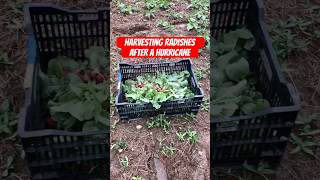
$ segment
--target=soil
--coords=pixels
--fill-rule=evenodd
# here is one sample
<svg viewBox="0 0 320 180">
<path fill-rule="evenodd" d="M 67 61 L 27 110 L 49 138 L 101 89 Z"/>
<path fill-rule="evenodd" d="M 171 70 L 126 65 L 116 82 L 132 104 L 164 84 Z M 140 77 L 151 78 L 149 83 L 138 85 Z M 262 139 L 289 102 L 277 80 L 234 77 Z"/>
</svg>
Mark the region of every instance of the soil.
<svg viewBox="0 0 320 180">
<path fill-rule="evenodd" d="M 320 82 L 320 62 L 319 64 L 320 54 L 319 47 L 320 45 L 317 39 L 312 39 L 306 52 L 297 52 L 290 55 L 289 60 L 286 65 L 284 72 L 287 78 L 288 82 L 292 83 L 296 89 L 300 98 L 302 107 L 300 113 L 310 114 L 320 112 L 320 88 L 319 90 Z M 297 180 L 316 180 L 320 179 L 320 175 L 319 160 L 311 157 L 305 154 L 292 155 L 289 153 L 286 153 L 278 169 L 277 176 L 273 179 L 280 180 L 292 179 Z M 320 17 L 320 13 L 312 14 L 306 10 L 307 0 L 290 0 L 286 1 L 266 0 L 266 15 L 268 23 L 272 22 L 276 19 L 286 19 L 289 15 L 293 16 L 312 19 L 317 23 L 313 23 L 314 29 L 319 29 L 320 25 L 319 21 Z M 309 0 L 313 4 L 320 5 L 320 0 Z M 309 38 L 300 33 L 299 38 Z M 291 151 L 293 147 L 290 144 L 287 152 Z M 317 149 L 316 154 L 319 158 L 319 149 Z M 319 135 L 314 138 L 319 139 Z"/>
<path fill-rule="evenodd" d="M 210 139 L 209 128 L 209 111 L 201 110 L 195 118 L 190 121 L 179 118 L 172 118 L 171 121 L 172 128 L 167 133 L 160 129 L 147 129 L 146 124 L 147 119 L 129 123 L 117 123 L 119 120 L 116 112 L 111 118 L 111 124 L 116 124 L 115 128 L 111 130 L 111 145 L 121 138 L 128 142 L 128 148 L 124 151 L 120 153 L 112 149 L 111 170 L 111 179 L 130 179 L 134 176 L 139 176 L 147 180 L 157 179 L 157 169 L 154 163 L 155 158 L 160 160 L 164 167 L 168 180 L 179 179 L 187 180 L 190 179 L 205 179 L 209 180 Z M 175 62 L 179 59 L 122 59 L 120 55 L 120 50 L 115 45 L 116 38 L 120 36 L 144 36 L 197 35 L 192 31 L 187 31 L 187 18 L 189 11 L 188 9 L 189 1 L 183 1 L 173 0 L 173 5 L 167 11 L 158 11 L 154 19 L 145 18 L 143 13 L 144 1 L 125 0 L 124 3 L 133 5 L 140 8 L 139 12 L 128 15 L 121 13 L 116 2 L 112 2 L 111 7 L 111 23 L 111 58 L 112 78 L 117 79 L 117 62 L 137 63 L 160 62 Z M 199 143 L 191 144 L 188 142 L 182 142 L 178 141 L 176 133 L 181 128 L 185 129 L 190 128 L 196 130 L 200 135 Z M 209 72 L 209 51 L 203 50 L 200 55 L 199 59 L 193 59 L 194 69 L 202 68 L 205 72 Z M 176 150 L 173 156 L 166 157 L 161 152 L 160 141 L 168 145 L 173 145 Z M 176 26 L 173 30 L 166 30 L 157 26 L 156 22 L 161 19 L 165 19 Z M 205 98 L 208 98 L 209 92 L 209 73 L 206 73 L 204 78 L 200 83 L 205 92 Z M 185 18 L 178 20 L 172 20 L 165 16 L 171 12 L 180 12 Z M 129 158 L 129 167 L 125 169 L 121 167 L 120 160 L 126 156 Z M 116 92 L 116 83 L 113 83 L 111 86 L 114 96 Z M 143 129 L 137 130 L 136 125 L 142 125 Z M 111 111 L 115 112 L 114 106 Z"/>
</svg>

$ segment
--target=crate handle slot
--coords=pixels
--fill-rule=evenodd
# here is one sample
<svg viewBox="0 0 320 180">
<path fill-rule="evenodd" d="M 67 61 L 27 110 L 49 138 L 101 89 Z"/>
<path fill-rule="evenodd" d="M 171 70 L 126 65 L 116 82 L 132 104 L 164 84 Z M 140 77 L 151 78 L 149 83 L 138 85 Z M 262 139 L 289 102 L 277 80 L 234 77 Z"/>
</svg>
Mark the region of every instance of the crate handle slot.
<svg viewBox="0 0 320 180">
<path fill-rule="evenodd" d="M 78 14 L 77 17 L 79 21 L 98 21 L 99 19 L 99 15 L 97 14 Z"/>
<path fill-rule="evenodd" d="M 185 103 L 185 100 L 179 100 L 176 102 L 180 104 Z"/>
<path fill-rule="evenodd" d="M 135 65 L 134 68 L 137 69 L 141 69 L 141 65 Z"/>
</svg>

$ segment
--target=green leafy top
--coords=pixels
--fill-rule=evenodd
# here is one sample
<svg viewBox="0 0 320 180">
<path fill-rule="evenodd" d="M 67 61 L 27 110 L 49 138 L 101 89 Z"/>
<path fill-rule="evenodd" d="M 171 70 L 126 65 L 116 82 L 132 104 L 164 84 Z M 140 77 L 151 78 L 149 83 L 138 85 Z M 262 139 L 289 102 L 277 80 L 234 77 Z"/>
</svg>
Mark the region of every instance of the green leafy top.
<svg viewBox="0 0 320 180">
<path fill-rule="evenodd" d="M 215 46 L 211 47 L 214 53 L 213 76 L 213 84 L 212 88 L 213 96 L 213 117 L 219 117 L 232 116 L 238 114 L 248 114 L 261 111 L 270 106 L 269 102 L 263 98 L 262 94 L 255 90 L 255 81 L 251 75 L 249 64 L 247 60 L 247 50 L 250 50 L 254 47 L 255 43 L 254 37 L 249 30 L 243 28 L 224 34 L 220 40 L 214 42 Z"/>
<path fill-rule="evenodd" d="M 66 57 L 58 57 L 49 61 L 47 74 L 40 72 L 42 92 L 42 97 L 48 101 L 48 107 L 51 116 L 50 118 L 57 123 L 57 128 L 67 130 L 76 130 L 91 131 L 103 129 L 108 126 L 107 101 L 109 97 L 105 77 L 98 71 L 104 66 L 102 61 L 106 61 L 103 47 L 92 47 L 84 52 L 88 60 L 82 63 Z"/>
<path fill-rule="evenodd" d="M 159 73 L 155 76 L 148 74 L 139 76 L 134 80 L 126 80 L 123 86 L 126 98 L 129 102 L 148 103 L 152 103 L 153 107 L 157 109 L 161 107 L 160 103 L 170 100 L 177 99 L 189 98 L 194 96 L 194 94 L 188 87 L 188 80 L 187 80 L 190 75 L 188 71 L 183 71 L 178 73 L 166 74 L 163 72 Z"/>
</svg>

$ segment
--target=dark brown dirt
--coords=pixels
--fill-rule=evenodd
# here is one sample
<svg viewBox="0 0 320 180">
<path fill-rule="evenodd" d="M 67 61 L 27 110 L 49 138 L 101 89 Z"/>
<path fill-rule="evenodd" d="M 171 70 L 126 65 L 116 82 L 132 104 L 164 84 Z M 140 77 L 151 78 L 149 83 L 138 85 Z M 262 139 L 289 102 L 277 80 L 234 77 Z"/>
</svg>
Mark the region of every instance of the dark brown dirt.
<svg viewBox="0 0 320 180">
<path fill-rule="evenodd" d="M 291 55 L 284 71 L 286 75 L 288 82 L 292 83 L 300 96 L 302 108 L 301 113 L 311 114 L 320 111 L 320 93 L 319 89 L 320 83 L 320 62 L 319 64 L 320 56 L 319 45 L 318 40 L 312 39 L 308 47 L 307 52 L 298 52 Z M 276 180 L 286 180 L 290 179 L 297 180 L 316 180 L 320 179 L 320 174 L 319 161 L 304 154 L 292 155 L 287 153 L 283 159 L 277 173 Z M 266 10 L 268 23 L 270 23 L 277 19 L 286 19 L 289 15 L 304 18 L 311 18 L 317 22 L 313 25 L 315 29 L 319 29 L 320 25 L 319 22 L 320 14 L 312 14 L 306 10 L 307 0 L 290 0 L 286 1 L 266 0 Z M 320 1 L 316 0 L 310 1 L 314 4 L 320 5 Z M 306 39 L 307 38 L 303 34 L 298 37 Z M 292 150 L 292 146 L 289 144 L 288 152 Z"/>
<path fill-rule="evenodd" d="M 156 179 L 156 172 L 153 158 L 159 158 L 166 168 L 167 175 L 169 180 L 180 180 L 197 179 L 200 175 L 209 180 L 209 160 L 210 156 L 209 123 L 209 113 L 203 110 L 191 121 L 187 121 L 180 118 L 171 119 L 172 129 L 167 133 L 160 129 L 147 129 L 145 124 L 147 120 L 143 120 L 127 124 L 117 123 L 116 128 L 111 131 L 111 143 L 114 143 L 121 138 L 128 140 L 128 148 L 124 151 L 120 153 L 112 150 L 111 169 L 111 179 L 130 179 L 134 176 L 140 176 L 147 180 Z M 126 0 L 125 2 L 140 8 L 140 11 L 129 15 L 122 14 L 114 1 L 112 4 L 111 9 L 112 14 L 111 19 L 112 24 L 111 31 L 111 47 L 112 77 L 117 78 L 116 73 L 116 65 L 118 61 L 134 63 L 146 63 L 150 61 L 146 59 L 133 60 L 129 59 L 121 59 L 120 51 L 115 45 L 115 39 L 120 36 L 130 35 L 131 36 L 152 36 L 163 35 L 167 36 L 172 35 L 195 35 L 195 32 L 189 32 L 186 27 L 187 21 L 186 17 L 189 13 L 187 7 L 189 5 L 188 1 L 171 1 L 175 4 L 166 11 L 160 11 L 156 13 L 156 18 L 152 19 L 145 18 L 143 14 L 143 9 L 144 5 L 143 1 Z M 187 128 L 190 127 L 200 133 L 200 141 L 194 145 L 187 142 L 179 142 L 175 133 L 181 128 Z M 209 54 L 206 50 L 201 52 L 201 58 L 193 60 L 195 69 L 202 67 L 206 72 L 209 72 Z M 175 154 L 169 157 L 164 156 L 160 151 L 160 139 L 167 144 L 172 144 L 176 149 Z M 176 25 L 173 30 L 166 30 L 156 26 L 156 22 L 162 18 Z M 180 20 L 170 20 L 165 15 L 171 12 L 179 12 L 185 16 Z M 204 90 L 207 98 L 209 93 L 209 73 L 207 73 L 206 78 L 201 82 L 201 86 Z M 128 156 L 130 164 L 128 168 L 124 169 L 119 163 L 119 159 L 125 156 Z M 115 112 L 111 119 L 111 124 L 115 124 L 118 120 L 118 116 Z M 155 61 L 179 61 L 176 59 L 159 59 Z M 141 125 L 144 127 L 140 130 L 136 129 L 136 125 Z M 114 83 L 112 89 L 115 95 L 116 83 Z"/>
</svg>

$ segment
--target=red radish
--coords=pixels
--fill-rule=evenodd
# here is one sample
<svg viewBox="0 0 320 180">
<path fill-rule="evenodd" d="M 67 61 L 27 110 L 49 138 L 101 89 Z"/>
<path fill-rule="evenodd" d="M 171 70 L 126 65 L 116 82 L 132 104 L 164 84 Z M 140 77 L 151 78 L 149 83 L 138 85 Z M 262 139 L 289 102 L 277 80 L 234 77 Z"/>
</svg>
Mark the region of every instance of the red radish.
<svg viewBox="0 0 320 180">
<path fill-rule="evenodd" d="M 55 118 L 49 117 L 47 119 L 47 124 L 49 128 L 56 128 L 56 124 L 57 122 L 53 119 Z"/>
<path fill-rule="evenodd" d="M 146 85 L 142 83 L 139 83 L 135 85 L 137 89 L 138 88 L 142 88 Z"/>
<path fill-rule="evenodd" d="M 105 81 L 105 77 L 100 73 L 97 73 L 95 77 L 95 80 L 97 84 L 101 83 Z"/>
</svg>

